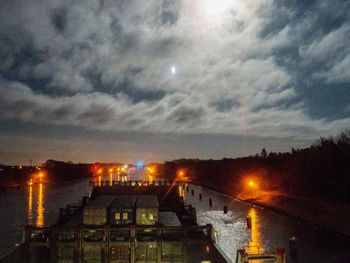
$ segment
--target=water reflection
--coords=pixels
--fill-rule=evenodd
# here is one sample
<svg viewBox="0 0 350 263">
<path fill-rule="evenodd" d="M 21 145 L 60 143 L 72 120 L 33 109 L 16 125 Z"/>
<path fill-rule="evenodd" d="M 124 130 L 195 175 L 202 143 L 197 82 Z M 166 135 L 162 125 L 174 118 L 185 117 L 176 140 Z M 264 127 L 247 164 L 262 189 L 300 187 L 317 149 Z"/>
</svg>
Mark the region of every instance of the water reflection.
<svg viewBox="0 0 350 263">
<path fill-rule="evenodd" d="M 33 224 L 32 208 L 32 185 L 29 186 L 29 191 L 28 206 L 28 224 L 31 225 Z"/>
<path fill-rule="evenodd" d="M 39 227 L 43 227 L 44 223 L 44 215 L 43 198 L 43 186 L 41 182 L 39 185 L 38 199 L 37 206 L 37 215 L 36 226 Z"/>
<path fill-rule="evenodd" d="M 252 207 L 249 211 L 249 215 L 251 219 L 251 242 L 249 242 L 253 245 L 257 245 L 260 246 L 260 235 L 259 224 L 259 220 L 257 215 L 257 211 L 253 208 Z"/>
<path fill-rule="evenodd" d="M 112 186 L 113 180 L 113 176 L 111 172 L 110 177 L 110 186 Z"/>
<path fill-rule="evenodd" d="M 248 211 L 248 216 L 251 220 L 251 240 L 247 249 L 247 252 L 250 254 L 258 254 L 263 252 L 263 249 L 259 246 L 261 246 L 260 234 L 259 225 L 259 220 L 257 215 L 257 211 L 253 208 L 250 208 L 249 213 Z M 258 260 L 253 260 L 252 263 L 259 263 L 262 261 Z"/>
</svg>

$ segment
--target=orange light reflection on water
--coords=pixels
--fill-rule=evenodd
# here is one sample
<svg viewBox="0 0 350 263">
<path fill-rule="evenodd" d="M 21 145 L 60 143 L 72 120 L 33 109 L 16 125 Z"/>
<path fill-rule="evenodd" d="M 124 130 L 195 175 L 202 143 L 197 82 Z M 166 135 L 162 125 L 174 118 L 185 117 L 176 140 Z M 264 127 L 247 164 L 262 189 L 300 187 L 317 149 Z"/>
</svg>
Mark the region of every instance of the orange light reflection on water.
<svg viewBox="0 0 350 263">
<path fill-rule="evenodd" d="M 44 215 L 43 198 L 43 186 L 41 182 L 39 185 L 38 199 L 37 206 L 37 215 L 36 226 L 39 227 L 43 227 L 44 223 Z"/>
<path fill-rule="evenodd" d="M 98 185 L 101 186 L 101 176 L 99 176 L 98 181 Z"/>
<path fill-rule="evenodd" d="M 29 186 L 29 191 L 28 206 L 28 224 L 31 225 L 33 224 L 32 208 L 32 185 Z"/>
<path fill-rule="evenodd" d="M 261 240 L 260 239 L 260 232 L 259 219 L 256 210 L 253 208 L 252 207 L 249 211 L 249 215 L 251 218 L 251 242 L 249 242 L 248 254 L 249 253 L 251 253 L 256 254 L 260 252 L 261 253 L 263 252 L 261 248 L 260 247 Z M 257 263 L 261 261 L 259 261 L 252 261 L 252 263 Z"/>
<path fill-rule="evenodd" d="M 113 176 L 111 172 L 110 177 L 110 186 L 112 186 L 113 182 Z"/>
</svg>

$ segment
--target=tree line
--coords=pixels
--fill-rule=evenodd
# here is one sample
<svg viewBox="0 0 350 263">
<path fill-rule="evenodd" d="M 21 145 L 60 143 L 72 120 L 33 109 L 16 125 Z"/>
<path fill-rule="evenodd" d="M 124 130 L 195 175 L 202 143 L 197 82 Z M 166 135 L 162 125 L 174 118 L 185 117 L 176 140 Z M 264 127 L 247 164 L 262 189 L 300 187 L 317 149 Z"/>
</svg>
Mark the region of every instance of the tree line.
<svg viewBox="0 0 350 263">
<path fill-rule="evenodd" d="M 232 195 L 238 195 L 242 190 L 242 186 L 247 178 L 255 178 L 259 183 L 259 188 L 268 191 L 272 191 L 276 190 L 286 194 L 343 203 L 350 202 L 350 129 L 340 132 L 336 137 L 322 137 L 317 140 L 309 147 L 301 149 L 296 149 L 292 148 L 290 152 L 280 153 L 272 152 L 268 153 L 265 148 L 258 154 L 240 158 L 236 158 L 217 160 L 183 159 L 167 162 L 159 166 L 161 176 L 171 180 L 176 178 L 179 170 L 183 170 L 190 179 L 195 183 Z"/>
</svg>

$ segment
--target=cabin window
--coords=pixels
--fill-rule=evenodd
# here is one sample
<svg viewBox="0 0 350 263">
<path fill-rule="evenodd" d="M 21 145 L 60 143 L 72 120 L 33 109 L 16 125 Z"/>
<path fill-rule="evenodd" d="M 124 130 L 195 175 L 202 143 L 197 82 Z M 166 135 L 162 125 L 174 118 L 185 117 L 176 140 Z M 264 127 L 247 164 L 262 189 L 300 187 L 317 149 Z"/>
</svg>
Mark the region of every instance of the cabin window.
<svg viewBox="0 0 350 263">
<path fill-rule="evenodd" d="M 128 219 L 128 213 L 123 213 L 123 219 L 126 220 Z"/>
<path fill-rule="evenodd" d="M 120 213 L 115 213 L 115 220 L 120 220 Z"/>
</svg>

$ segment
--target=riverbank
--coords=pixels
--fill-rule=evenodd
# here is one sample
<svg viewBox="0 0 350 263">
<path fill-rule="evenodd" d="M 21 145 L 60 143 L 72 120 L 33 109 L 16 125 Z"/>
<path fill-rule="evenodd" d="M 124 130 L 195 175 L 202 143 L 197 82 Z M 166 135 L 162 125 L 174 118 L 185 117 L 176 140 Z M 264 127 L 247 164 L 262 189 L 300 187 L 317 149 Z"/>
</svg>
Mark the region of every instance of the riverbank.
<svg viewBox="0 0 350 263">
<path fill-rule="evenodd" d="M 346 237 L 350 238 L 350 204 L 333 204 L 322 201 L 296 197 L 281 195 L 271 195 L 267 197 L 262 196 L 254 199 L 240 199 L 242 200 L 271 210 L 288 216 L 295 219 L 309 223 L 317 227 L 322 227 Z"/>
<path fill-rule="evenodd" d="M 191 182 L 193 183 L 224 194 L 230 196 L 235 199 L 255 205 L 277 213 L 285 215 L 298 221 L 313 225 L 315 227 L 319 227 L 330 231 L 350 239 L 350 204 L 337 204 L 316 200 L 291 196 L 284 195 L 278 192 L 268 192 L 260 191 L 259 194 L 254 194 L 252 199 L 251 193 L 241 193 L 237 194 L 231 192 L 227 189 L 220 189 L 216 187 L 206 185 L 195 182 Z"/>
</svg>

